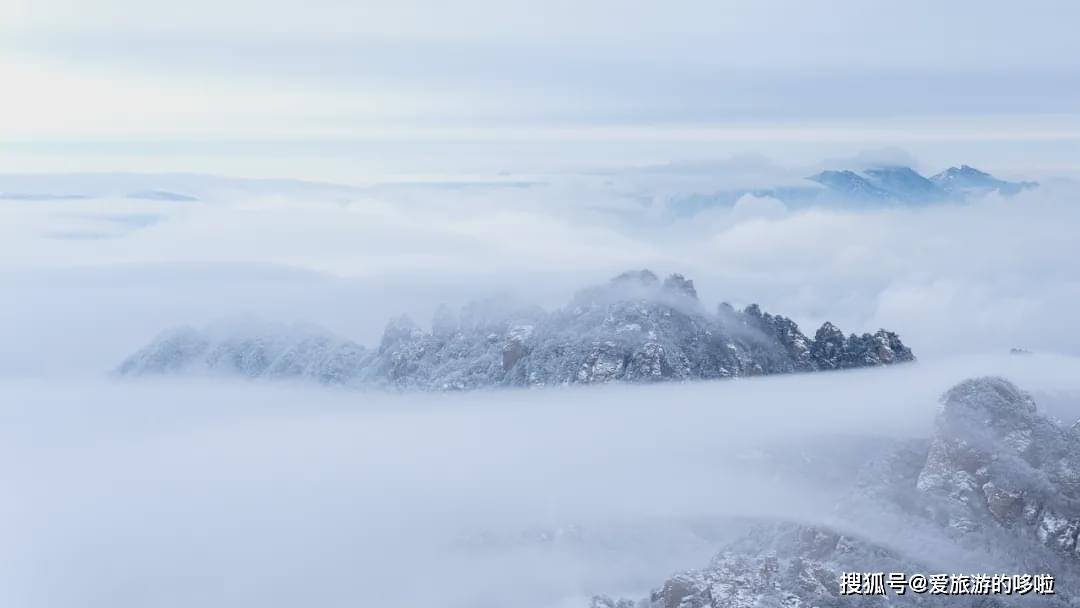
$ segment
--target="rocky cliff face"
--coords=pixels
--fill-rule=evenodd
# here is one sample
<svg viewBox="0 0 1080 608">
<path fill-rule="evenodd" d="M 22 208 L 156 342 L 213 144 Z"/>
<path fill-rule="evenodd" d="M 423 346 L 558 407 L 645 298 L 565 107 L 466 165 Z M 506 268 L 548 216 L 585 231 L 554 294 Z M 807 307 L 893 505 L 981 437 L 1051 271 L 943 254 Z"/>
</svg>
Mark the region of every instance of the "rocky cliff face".
<svg viewBox="0 0 1080 608">
<path fill-rule="evenodd" d="M 762 312 L 755 304 L 739 312 L 724 304 L 712 312 L 700 303 L 693 282 L 676 273 L 661 281 L 654 273 L 644 270 L 624 273 L 605 284 L 580 291 L 566 307 L 549 313 L 539 309 L 507 307 L 493 301 L 473 303 L 456 313 L 441 307 L 428 331 L 403 317 L 390 322 L 377 349 L 368 349 L 317 330 L 296 331 L 273 328 L 225 332 L 202 332 L 187 328 L 166 333 L 122 363 L 117 371 L 126 376 L 197 370 L 229 373 L 253 378 L 304 377 L 322 382 L 427 390 L 459 390 L 498 386 L 534 386 L 705 379 L 889 365 L 915 359 L 896 334 L 885 330 L 870 334 L 846 336 L 828 322 L 808 339 L 791 319 Z"/>
<path fill-rule="evenodd" d="M 1038 414 L 1032 398 L 1005 380 L 991 378 L 963 382 L 946 393 L 942 412 L 937 422 L 938 429 L 928 452 L 926 464 L 919 476 L 916 487 L 928 500 L 928 514 L 955 535 L 977 535 L 986 528 L 1001 529 L 1043 545 L 1075 561 L 1080 569 L 1080 550 L 1076 541 L 1080 532 L 1080 436 L 1075 429 L 1064 428 Z"/>
<path fill-rule="evenodd" d="M 841 493 L 834 519 L 826 525 L 774 521 L 755 525 L 740 539 L 725 547 L 705 569 L 676 574 L 642 600 L 621 600 L 600 596 L 593 599 L 594 608 L 748 608 L 754 606 L 1011 606 L 1015 605 L 1080 606 L 1080 551 L 1076 540 L 1080 531 L 1080 432 L 1039 415 L 1032 398 L 1005 379 L 989 377 L 965 381 L 946 392 L 931 440 L 887 447 L 854 470 L 846 497 Z M 844 572 L 992 575 L 1052 574 L 1055 578 L 1053 594 L 910 593 L 899 596 L 886 584 L 885 595 L 841 595 L 841 579 Z M 891 514 L 894 524 L 924 538 L 917 541 L 873 540 L 857 533 L 844 532 L 836 522 L 855 521 L 855 509 L 863 514 L 872 509 Z M 961 565 L 942 555 L 965 556 Z M 974 577 L 957 589 L 973 589 Z"/>
<path fill-rule="evenodd" d="M 732 543 L 714 558 L 707 568 L 676 574 L 643 600 L 636 601 L 599 596 L 593 599 L 593 608 L 752 608 L 767 607 L 883 606 L 892 605 L 882 596 L 839 595 L 840 572 L 925 572 L 926 568 L 894 552 L 851 535 L 844 535 L 828 528 L 785 523 L 755 525 L 743 538 Z M 932 605 L 930 598 L 907 593 L 904 605 Z M 956 605 L 971 606 L 976 604 L 962 601 Z"/>
</svg>

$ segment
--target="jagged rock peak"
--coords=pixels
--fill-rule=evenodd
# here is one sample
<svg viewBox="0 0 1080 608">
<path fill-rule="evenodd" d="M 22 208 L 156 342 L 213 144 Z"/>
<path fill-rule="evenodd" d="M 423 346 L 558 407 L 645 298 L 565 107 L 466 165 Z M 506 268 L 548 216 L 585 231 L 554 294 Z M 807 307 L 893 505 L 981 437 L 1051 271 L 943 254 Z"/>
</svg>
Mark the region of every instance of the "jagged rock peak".
<svg viewBox="0 0 1080 608">
<path fill-rule="evenodd" d="M 959 167 L 951 167 L 931 177 L 930 180 L 952 194 L 967 191 L 984 191 L 995 190 L 1006 196 L 1015 194 L 1021 191 L 1037 187 L 1039 183 L 1032 181 L 1013 182 L 1002 180 L 968 165 L 964 164 Z"/>
<path fill-rule="evenodd" d="M 945 393 L 927 459 L 917 481 L 917 490 L 937 499 L 932 508 L 935 517 L 947 523 L 948 529 L 956 534 L 969 535 L 985 530 L 1003 527 L 1080 563 L 1080 436 L 1039 413 L 1031 396 L 1001 377 L 984 377 L 963 381 Z"/>
</svg>

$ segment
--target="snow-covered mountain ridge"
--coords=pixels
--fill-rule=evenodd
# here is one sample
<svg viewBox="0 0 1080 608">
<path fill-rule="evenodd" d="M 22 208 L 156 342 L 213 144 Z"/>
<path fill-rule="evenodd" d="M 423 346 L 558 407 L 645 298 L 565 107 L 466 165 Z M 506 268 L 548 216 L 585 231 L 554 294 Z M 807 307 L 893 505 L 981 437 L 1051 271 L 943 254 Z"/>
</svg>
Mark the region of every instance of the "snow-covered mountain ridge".
<svg viewBox="0 0 1080 608">
<path fill-rule="evenodd" d="M 533 386 L 708 379 L 879 366 L 914 360 L 912 352 L 892 331 L 846 335 L 830 323 L 825 323 L 809 338 L 791 319 L 762 312 L 756 304 L 739 311 L 724 303 L 710 311 L 699 302 L 693 282 L 676 273 L 661 281 L 653 272 L 645 270 L 623 273 L 605 284 L 580 291 L 566 307 L 549 313 L 536 307 L 514 307 L 495 300 L 472 303 L 455 312 L 444 306 L 437 311 L 430 330 L 423 330 L 405 316 L 390 321 L 377 348 L 370 349 L 318 329 L 256 326 L 221 330 L 174 329 L 166 332 L 122 362 L 117 371 L 126 376 L 190 372 L 206 372 L 254 378 L 304 378 L 332 384 L 427 390 L 462 390 L 502 386 Z"/>
</svg>

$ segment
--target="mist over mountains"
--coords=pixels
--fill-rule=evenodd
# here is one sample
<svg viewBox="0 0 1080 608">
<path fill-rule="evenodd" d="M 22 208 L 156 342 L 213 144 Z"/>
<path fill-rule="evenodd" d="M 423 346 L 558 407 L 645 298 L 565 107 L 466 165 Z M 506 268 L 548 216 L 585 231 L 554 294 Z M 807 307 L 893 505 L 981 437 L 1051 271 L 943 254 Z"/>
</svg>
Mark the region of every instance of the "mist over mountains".
<svg viewBox="0 0 1080 608">
<path fill-rule="evenodd" d="M 358 186 L 186 176 L 29 177 L 8 192 L 84 195 L 0 200 L 13 292 L 0 314 L 4 334 L 5 472 L 24 501 L 11 504 L 0 598 L 14 605 L 146 606 L 167 595 L 205 606 L 351 605 L 564 608 L 608 604 L 740 606 L 739 602 L 835 606 L 839 573 L 848 568 L 1056 574 L 1062 599 L 1070 592 L 1069 566 L 1050 541 L 1071 539 L 1066 465 L 1068 438 L 1033 423 L 1033 444 L 1050 447 L 1027 470 L 991 442 L 990 457 L 931 458 L 931 443 L 955 437 L 931 429 L 936 395 L 962 378 L 1000 373 L 1037 392 L 1038 413 L 1071 421 L 1078 416 L 1075 360 L 1053 355 L 1074 348 L 1076 329 L 1060 315 L 1075 294 L 1072 192 L 1049 183 L 1008 196 L 963 167 L 932 178 L 874 169 L 919 164 L 829 163 L 893 195 L 858 204 L 798 173 L 748 161 L 638 167 L 610 174 L 459 176 L 457 180 L 388 180 Z M 939 469 L 961 489 L 959 505 L 918 484 Z M 705 193 L 704 206 L 683 218 L 669 213 L 692 193 Z M 818 193 L 810 205 L 782 199 L 788 187 Z M 1011 421 L 1004 442 L 1024 443 L 1027 423 Z M 987 415 L 959 416 L 958 428 L 980 428 Z M 964 536 L 952 528 L 966 521 L 980 527 Z M 671 276 L 625 268 L 677 269 Z"/>
<path fill-rule="evenodd" d="M 872 201 L 921 204 L 949 201 L 959 201 L 972 196 L 984 195 L 993 192 L 1006 196 L 1012 196 L 1025 189 L 1037 187 L 1038 183 L 1029 181 L 1015 182 L 1005 181 L 967 165 L 952 167 L 930 177 L 924 177 L 912 168 L 905 166 L 893 166 L 871 167 L 858 172 L 850 170 L 828 170 L 807 178 L 823 185 L 844 200 L 868 202 Z"/>
<path fill-rule="evenodd" d="M 755 304 L 738 311 L 725 302 L 711 312 L 699 300 L 692 280 L 674 273 L 662 281 L 649 270 L 621 273 L 607 284 L 581 290 L 568 305 L 549 314 L 537 306 L 517 306 L 499 299 L 475 302 L 456 312 L 444 307 L 437 311 L 430 330 L 421 329 L 406 316 L 390 321 L 377 348 L 369 349 L 319 330 L 268 326 L 222 327 L 205 331 L 182 327 L 165 333 L 121 363 L 117 371 L 125 377 L 187 372 L 217 373 L 249 378 L 305 378 L 323 383 L 428 390 L 461 390 L 501 386 L 538 386 L 726 378 L 785 373 L 834 370 L 893 364 L 915 360 L 913 354 L 896 333 L 887 330 L 848 336 L 827 321 L 808 339 L 791 319 L 761 311 Z"/>
<path fill-rule="evenodd" d="M 634 2 L 251 0 L 7 0 L 0 12 L 0 480 L 0 608 L 1080 608 L 1080 142 L 1080 2 L 1069 0 Z"/>
<path fill-rule="evenodd" d="M 687 193 L 673 198 L 669 204 L 671 213 L 679 217 L 692 216 L 712 208 L 735 205 L 743 196 L 766 197 L 778 200 L 792 208 L 821 207 L 837 207 L 869 210 L 893 207 L 919 207 L 936 204 L 974 202 L 988 195 L 1008 197 L 1039 187 L 1036 181 L 1010 181 L 1002 180 L 968 165 L 954 166 L 928 177 L 904 164 L 880 164 L 872 162 L 855 168 L 827 169 L 811 175 L 787 180 L 783 185 L 725 189 L 708 192 Z"/>
<path fill-rule="evenodd" d="M 808 175 L 796 167 L 778 167 L 733 159 L 725 163 L 676 163 L 667 165 L 630 167 L 620 170 L 538 174 L 509 174 L 478 179 L 423 179 L 405 178 L 352 185 L 284 179 L 244 179 L 202 174 L 166 173 L 0 174 L 0 200 L 28 202 L 57 202 L 107 198 L 122 198 L 152 202 L 190 203 L 202 200 L 213 203 L 237 196 L 300 195 L 314 199 L 345 202 L 368 196 L 433 195 L 445 196 L 447 192 L 488 192 L 509 189 L 523 190 L 556 186 L 568 180 L 582 185 L 599 179 L 599 185 L 622 190 L 627 212 L 633 211 L 634 191 L 642 189 L 665 199 L 668 215 L 683 216 L 716 206 L 732 206 L 743 195 L 775 198 L 791 206 L 910 205 L 971 201 L 992 193 L 1009 197 L 1039 186 L 1035 181 L 1007 181 L 965 164 L 950 167 L 927 178 L 908 165 L 861 161 L 854 167 L 831 168 Z"/>
<path fill-rule="evenodd" d="M 445 392 L 335 391 L 292 383 L 222 383 L 187 376 L 150 382 L 6 382 L 1 388 L 11 422 L 0 429 L 4 472 L 24 501 L 8 505 L 0 527 L 10 538 L 0 592 L 18 605 L 142 606 L 164 596 L 196 599 L 205 606 L 252 605 L 283 607 L 313 599 L 333 605 L 370 601 L 389 606 L 584 608 L 592 595 L 607 594 L 614 605 L 740 607 L 799 597 L 807 605 L 836 606 L 840 572 L 848 569 L 961 574 L 1055 574 L 1057 596 L 1003 596 L 1004 606 L 1068 602 L 1077 586 L 1068 550 L 1075 440 L 1069 426 L 1080 414 L 1077 359 L 1034 356 L 926 362 L 825 373 L 787 374 L 721 382 L 616 383 L 556 390 Z M 962 378 L 999 369 L 1038 392 L 1030 396 L 1000 380 L 967 382 L 949 392 L 938 424 L 936 396 Z M 924 595 L 923 604 L 937 606 L 981 599 Z"/>
</svg>

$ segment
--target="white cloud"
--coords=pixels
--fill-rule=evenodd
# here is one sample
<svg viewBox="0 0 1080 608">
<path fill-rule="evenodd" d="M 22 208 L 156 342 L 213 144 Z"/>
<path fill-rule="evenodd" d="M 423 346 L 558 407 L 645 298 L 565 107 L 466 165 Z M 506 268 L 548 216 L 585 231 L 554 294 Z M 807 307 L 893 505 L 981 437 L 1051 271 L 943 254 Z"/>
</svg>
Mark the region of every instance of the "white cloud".
<svg viewBox="0 0 1080 608">
<path fill-rule="evenodd" d="M 787 211 L 786 205 L 778 199 L 766 196 L 756 196 L 752 194 L 745 194 L 736 201 L 732 209 L 732 217 L 738 222 L 750 219 L 773 219 L 783 217 Z"/>
</svg>

